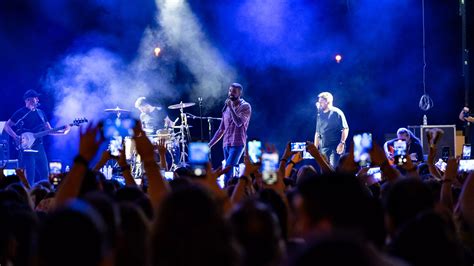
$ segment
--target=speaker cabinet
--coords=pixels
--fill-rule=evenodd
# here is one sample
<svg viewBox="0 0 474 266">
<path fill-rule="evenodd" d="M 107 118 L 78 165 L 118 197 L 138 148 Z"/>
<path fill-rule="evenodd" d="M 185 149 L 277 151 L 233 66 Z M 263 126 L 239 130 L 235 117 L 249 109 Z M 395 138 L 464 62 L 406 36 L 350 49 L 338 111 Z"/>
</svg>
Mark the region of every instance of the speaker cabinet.
<svg viewBox="0 0 474 266">
<path fill-rule="evenodd" d="M 424 155 L 429 153 L 429 145 L 427 139 L 426 133 L 429 129 L 436 128 L 442 129 L 444 132 L 444 134 L 437 146 L 438 147 L 436 159 L 441 158 L 442 148 L 445 147 L 449 147 L 450 151 L 450 156 L 454 156 L 458 154 L 456 147 L 456 125 L 423 125 L 419 126 L 410 126 L 408 127 L 415 135 L 417 137 L 421 140 Z"/>
</svg>

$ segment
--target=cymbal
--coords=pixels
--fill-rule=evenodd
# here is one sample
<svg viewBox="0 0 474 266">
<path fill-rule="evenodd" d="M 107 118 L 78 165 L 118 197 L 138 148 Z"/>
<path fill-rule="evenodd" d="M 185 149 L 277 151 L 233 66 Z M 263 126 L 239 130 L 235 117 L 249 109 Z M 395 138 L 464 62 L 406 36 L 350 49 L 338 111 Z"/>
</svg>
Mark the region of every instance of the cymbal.
<svg viewBox="0 0 474 266">
<path fill-rule="evenodd" d="M 168 106 L 169 109 L 178 109 L 190 107 L 195 105 L 195 103 L 182 103 L 181 101 L 181 103 Z"/>
<path fill-rule="evenodd" d="M 116 108 L 111 108 L 103 110 L 106 112 L 123 113 L 126 112 L 130 112 L 129 110 L 123 109 L 122 109 L 117 106 Z"/>
</svg>

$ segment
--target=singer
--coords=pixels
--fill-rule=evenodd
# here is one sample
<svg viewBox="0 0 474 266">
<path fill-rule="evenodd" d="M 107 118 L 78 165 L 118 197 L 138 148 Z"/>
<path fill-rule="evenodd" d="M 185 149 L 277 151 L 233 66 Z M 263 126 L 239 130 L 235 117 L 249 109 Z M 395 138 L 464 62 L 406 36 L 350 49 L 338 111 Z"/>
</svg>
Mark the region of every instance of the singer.
<svg viewBox="0 0 474 266">
<path fill-rule="evenodd" d="M 348 137 L 349 129 L 344 113 L 338 108 L 333 105 L 333 95 L 328 92 L 323 92 L 318 95 L 318 101 L 315 103 L 318 111 L 315 136 L 314 137 L 314 145 L 319 148 L 320 152 L 326 156 L 333 167 L 336 167 L 339 160 L 340 156 L 344 152 L 347 138 Z"/>
<path fill-rule="evenodd" d="M 25 132 L 30 132 L 35 133 L 46 130 L 51 130 L 52 128 L 43 111 L 38 108 L 39 104 L 39 98 L 40 94 L 34 90 L 29 90 L 24 93 L 23 99 L 25 103 L 25 107 L 18 109 L 6 123 L 5 126 L 5 131 L 19 144 L 21 140 L 21 134 Z M 26 177 L 31 185 L 38 181 L 47 179 L 49 175 L 49 169 L 48 162 L 44 147 L 42 138 L 37 138 L 30 150 L 19 150 L 20 167 L 25 170 Z M 49 134 L 67 134 L 70 129 L 69 125 L 64 131 L 58 131 Z"/>
<path fill-rule="evenodd" d="M 228 90 L 228 97 L 222 110 L 222 120 L 219 127 L 214 136 L 210 141 L 209 145 L 211 148 L 223 137 L 223 144 L 224 158 L 226 162 L 226 166 L 232 165 L 233 166 L 237 166 L 243 153 L 247 138 L 247 134 L 246 134 L 251 115 L 251 105 L 243 99 L 241 98 L 243 91 L 242 85 L 238 83 L 232 83 Z M 225 185 L 234 174 L 233 167 L 229 172 L 225 174 Z"/>
</svg>

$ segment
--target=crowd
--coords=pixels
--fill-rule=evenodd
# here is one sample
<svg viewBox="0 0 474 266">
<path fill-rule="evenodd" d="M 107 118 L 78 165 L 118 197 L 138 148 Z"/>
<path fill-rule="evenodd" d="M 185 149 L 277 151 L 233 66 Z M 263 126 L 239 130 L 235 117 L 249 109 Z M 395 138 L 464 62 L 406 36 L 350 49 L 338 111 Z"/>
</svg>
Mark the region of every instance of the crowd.
<svg viewBox="0 0 474 266">
<path fill-rule="evenodd" d="M 117 159 L 105 151 L 96 166 L 90 164 L 104 141 L 98 125 L 90 124 L 82 130 L 78 154 L 70 171 L 47 181 L 29 184 L 22 169 L 16 175 L 0 176 L 0 265 L 256 265 L 473 265 L 474 259 L 474 174 L 458 173 L 458 158 L 449 158 L 445 172 L 440 171 L 435 165 L 438 138 L 436 130 L 429 131 L 430 151 L 425 162 L 415 165 L 410 158 L 401 166 L 391 166 L 383 149 L 374 142 L 370 151 L 371 165 L 381 167 L 381 181 L 368 173 L 368 167 L 361 168 L 354 161 L 353 144 L 334 168 L 312 142 L 306 142 L 307 151 L 314 157 L 317 167 L 306 165 L 299 152 L 291 152 L 289 144 L 282 154 L 275 184 L 263 183 L 259 165 L 251 162 L 248 155 L 244 156 L 245 171 L 221 189 L 216 179 L 230 168 L 214 168 L 208 163 L 205 176 L 197 177 L 188 169 L 176 169 L 173 180 L 167 181 L 160 170 L 167 168 L 163 155 L 166 150 L 161 142 L 157 147 L 151 143 L 139 125 L 134 130 L 136 148 L 144 167 L 143 183 L 137 185 L 123 152 Z M 108 160 L 117 160 L 126 185 L 107 179 L 98 171 Z"/>
</svg>

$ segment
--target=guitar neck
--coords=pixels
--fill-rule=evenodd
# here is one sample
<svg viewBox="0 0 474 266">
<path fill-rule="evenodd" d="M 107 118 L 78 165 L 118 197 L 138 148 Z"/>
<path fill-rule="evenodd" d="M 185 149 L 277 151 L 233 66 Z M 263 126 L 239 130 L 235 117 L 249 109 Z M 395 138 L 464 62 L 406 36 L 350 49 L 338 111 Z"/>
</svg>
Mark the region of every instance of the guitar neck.
<svg viewBox="0 0 474 266">
<path fill-rule="evenodd" d="M 56 127 L 51 129 L 35 133 L 34 136 L 36 138 L 40 138 L 49 134 L 53 132 L 57 132 L 57 131 L 65 129 L 68 125 L 64 125 L 62 126 Z"/>
</svg>

